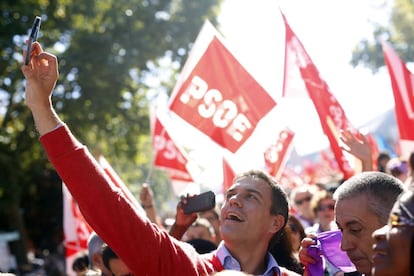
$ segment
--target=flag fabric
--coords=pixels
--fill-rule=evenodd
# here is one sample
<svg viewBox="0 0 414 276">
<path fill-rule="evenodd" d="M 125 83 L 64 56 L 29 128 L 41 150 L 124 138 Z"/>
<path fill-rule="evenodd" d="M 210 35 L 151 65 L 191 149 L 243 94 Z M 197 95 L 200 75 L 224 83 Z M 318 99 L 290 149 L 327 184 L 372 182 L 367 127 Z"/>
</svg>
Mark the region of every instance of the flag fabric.
<svg viewBox="0 0 414 276">
<path fill-rule="evenodd" d="M 168 173 L 171 184 L 172 189 L 174 194 L 178 197 L 182 195 L 191 194 L 199 194 L 200 192 L 200 187 L 194 183 L 194 181 L 192 177 L 187 173 L 182 172 L 174 170 L 168 170 Z"/>
<path fill-rule="evenodd" d="M 289 61 L 291 63 L 285 63 L 285 75 L 283 91 L 283 95 L 289 95 L 290 82 L 295 80 L 288 79 L 289 71 L 299 68 L 300 74 L 305 84 L 308 94 L 314 105 L 318 114 L 323 131 L 329 140 L 330 146 L 345 180 L 354 174 L 354 172 L 350 165 L 339 144 L 340 138 L 340 130 L 353 129 L 337 99 L 334 97 L 325 81 L 321 78 L 317 69 L 300 41 L 290 27 L 285 17 L 282 13 L 286 31 L 285 61 Z"/>
<path fill-rule="evenodd" d="M 371 150 L 371 155 L 373 170 L 377 172 L 378 168 L 377 160 L 380 153 L 379 147 L 377 142 L 373 134 L 369 133 L 365 135 Z"/>
<path fill-rule="evenodd" d="M 399 134 L 399 146 L 402 156 L 408 156 L 414 149 L 414 91 L 413 87 L 414 81 L 414 75 L 409 70 L 403 61 L 388 43 L 384 41 L 382 44 L 385 62 L 389 73 L 394 97 L 395 107 L 395 111 Z"/>
<path fill-rule="evenodd" d="M 236 175 L 235 171 L 233 169 L 227 160 L 223 157 L 223 193 L 224 195 L 231 186 L 232 186 L 234 178 Z"/>
<path fill-rule="evenodd" d="M 76 274 L 72 269 L 72 265 L 78 253 L 82 252 L 87 250 L 87 241 L 89 237 L 93 230 L 86 221 L 80 211 L 76 202 L 73 198 L 66 186 L 62 183 L 63 203 L 63 221 L 64 239 L 63 243 L 65 248 L 66 275 L 71 276 L 75 276 Z"/>
<path fill-rule="evenodd" d="M 242 65 L 224 44 L 224 40 L 210 23 L 206 22 L 199 34 L 181 75 L 182 79 L 178 81 L 170 101 L 169 108 L 186 122 L 207 136 L 220 146 L 234 153 L 244 144 L 254 131 L 259 121 L 277 104 L 273 99 Z"/>
<path fill-rule="evenodd" d="M 152 140 L 154 159 L 153 164 L 157 167 L 166 170 L 169 176 L 170 181 L 173 193 L 177 196 L 184 195 L 188 193 L 199 193 L 193 179 L 187 168 L 188 163 L 188 159 L 183 151 L 176 144 L 159 118 L 155 106 L 150 106 L 150 123 L 152 131 Z"/>
<path fill-rule="evenodd" d="M 275 177 L 275 179 L 279 180 L 281 176 L 284 166 L 287 160 L 288 153 L 290 152 L 291 147 L 294 136 L 294 132 L 288 129 L 283 129 L 279 134 L 277 140 L 265 150 L 264 154 L 265 164 L 266 169 L 271 176 Z"/>
<path fill-rule="evenodd" d="M 154 160 L 154 164 L 156 167 L 163 168 L 169 170 L 174 170 L 182 173 L 181 175 L 185 174 L 186 179 L 191 179 L 191 175 L 188 170 L 187 167 L 188 160 L 184 153 L 175 143 L 158 117 L 154 115 L 153 138 Z"/>
</svg>

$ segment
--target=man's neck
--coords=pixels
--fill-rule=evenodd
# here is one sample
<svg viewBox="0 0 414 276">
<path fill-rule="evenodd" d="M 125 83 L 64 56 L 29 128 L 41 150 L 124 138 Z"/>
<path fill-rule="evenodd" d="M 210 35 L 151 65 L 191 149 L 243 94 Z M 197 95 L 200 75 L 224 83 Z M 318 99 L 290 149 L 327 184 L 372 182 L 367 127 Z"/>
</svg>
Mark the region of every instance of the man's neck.
<svg viewBox="0 0 414 276">
<path fill-rule="evenodd" d="M 252 274 L 256 275 L 264 273 L 266 271 L 267 253 L 267 249 L 260 248 L 260 246 L 253 247 L 243 246 L 238 245 L 230 248 L 227 244 L 225 245 L 231 254 L 239 263 L 242 271 Z"/>
</svg>

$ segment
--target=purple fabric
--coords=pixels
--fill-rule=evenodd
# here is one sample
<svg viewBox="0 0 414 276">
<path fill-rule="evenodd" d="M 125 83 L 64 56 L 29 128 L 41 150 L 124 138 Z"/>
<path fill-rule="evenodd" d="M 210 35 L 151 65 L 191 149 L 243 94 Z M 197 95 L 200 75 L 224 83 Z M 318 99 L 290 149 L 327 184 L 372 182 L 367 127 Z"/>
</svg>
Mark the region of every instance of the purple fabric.
<svg viewBox="0 0 414 276">
<path fill-rule="evenodd" d="M 323 276 L 324 274 L 324 268 L 322 258 L 320 254 L 321 254 L 321 251 L 319 245 L 316 245 L 308 247 L 307 251 L 309 255 L 315 259 L 316 263 L 314 264 L 309 264 L 307 267 L 309 276 Z"/>
<path fill-rule="evenodd" d="M 320 244 L 320 248 L 322 253 L 326 258 L 329 262 L 339 269 L 344 272 L 352 272 L 356 270 L 355 266 L 353 264 L 350 260 L 346 253 L 340 249 L 341 238 L 342 236 L 340 230 L 335 230 L 333 231 L 329 231 L 318 234 L 317 239 Z M 321 275 L 323 274 L 318 274 Z"/>
</svg>

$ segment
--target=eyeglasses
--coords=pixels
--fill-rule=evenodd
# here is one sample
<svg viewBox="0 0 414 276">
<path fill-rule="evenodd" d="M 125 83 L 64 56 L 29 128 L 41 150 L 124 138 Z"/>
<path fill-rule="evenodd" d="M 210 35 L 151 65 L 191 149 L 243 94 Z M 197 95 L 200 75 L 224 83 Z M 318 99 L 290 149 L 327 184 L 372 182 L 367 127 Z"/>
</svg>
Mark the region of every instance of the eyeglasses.
<svg viewBox="0 0 414 276">
<path fill-rule="evenodd" d="M 335 206 L 333 205 L 335 204 L 329 204 L 325 205 L 319 205 L 317 208 L 318 211 L 322 211 L 329 210 L 333 211 Z"/>
<path fill-rule="evenodd" d="M 307 196 L 307 197 L 297 200 L 295 200 L 295 204 L 299 206 L 300 205 L 301 205 L 305 202 L 310 202 L 310 201 L 312 198 L 312 196 Z"/>
</svg>

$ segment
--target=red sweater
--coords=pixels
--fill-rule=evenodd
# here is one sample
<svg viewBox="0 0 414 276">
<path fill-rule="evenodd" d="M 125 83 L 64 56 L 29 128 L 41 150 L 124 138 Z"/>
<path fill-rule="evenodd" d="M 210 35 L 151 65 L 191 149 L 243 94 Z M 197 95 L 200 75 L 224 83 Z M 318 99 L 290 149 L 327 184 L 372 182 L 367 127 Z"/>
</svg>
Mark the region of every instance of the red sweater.
<svg viewBox="0 0 414 276">
<path fill-rule="evenodd" d="M 84 145 L 77 141 L 66 126 L 64 126 L 42 136 L 40 140 L 44 147 L 51 162 L 77 202 L 86 220 L 97 233 L 119 256 L 132 271 L 136 275 L 175 275 L 179 276 L 186 275 L 207 275 L 223 269 L 214 254 L 199 255 L 191 245 L 174 239 L 165 231 L 160 229 L 148 220 L 142 210 L 135 207 L 112 182 Z M 298 275 L 281 268 L 283 275 Z"/>
</svg>

